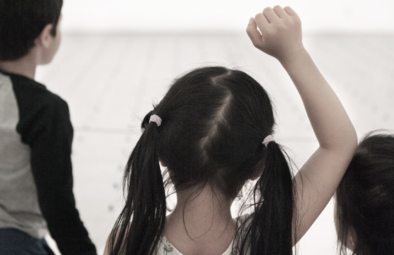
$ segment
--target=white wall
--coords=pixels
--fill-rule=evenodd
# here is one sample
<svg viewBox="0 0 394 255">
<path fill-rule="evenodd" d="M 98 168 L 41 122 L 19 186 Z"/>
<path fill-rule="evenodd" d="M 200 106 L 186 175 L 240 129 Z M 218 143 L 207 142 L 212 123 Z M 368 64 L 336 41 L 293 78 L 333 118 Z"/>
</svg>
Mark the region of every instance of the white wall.
<svg viewBox="0 0 394 255">
<path fill-rule="evenodd" d="M 394 0 L 378 0 L 372 1 L 358 0 L 269 0 L 143 0 L 65 0 L 65 4 L 63 9 L 64 21 L 63 26 L 66 31 L 115 32 L 150 32 L 157 31 L 162 32 L 187 31 L 194 32 L 198 31 L 219 32 L 243 32 L 249 18 L 267 6 L 279 5 L 284 6 L 289 5 L 298 12 L 302 19 L 305 32 L 335 32 L 380 33 L 394 32 Z"/>
</svg>

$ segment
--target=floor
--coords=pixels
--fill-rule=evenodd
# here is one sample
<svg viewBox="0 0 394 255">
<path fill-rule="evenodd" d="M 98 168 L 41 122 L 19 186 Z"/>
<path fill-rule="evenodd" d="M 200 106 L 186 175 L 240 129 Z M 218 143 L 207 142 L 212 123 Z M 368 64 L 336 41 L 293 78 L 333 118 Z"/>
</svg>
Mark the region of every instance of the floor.
<svg viewBox="0 0 394 255">
<path fill-rule="evenodd" d="M 127 158 L 140 134 L 140 121 L 152 108 L 152 104 L 161 99 L 174 78 L 188 70 L 201 66 L 212 65 L 222 65 L 243 70 L 259 81 L 266 89 L 273 99 L 277 116 L 276 138 L 283 144 L 300 167 L 318 146 L 299 97 L 288 76 L 277 61 L 253 48 L 246 35 L 75 35 L 69 34 L 64 36 L 61 48 L 54 61 L 49 66 L 39 67 L 37 79 L 46 84 L 48 88 L 62 96 L 69 104 L 75 132 L 73 159 L 75 185 L 74 189 L 80 214 L 100 254 L 102 254 L 107 237 L 117 217 L 123 203 L 121 182 L 122 174 Z M 394 129 L 394 36 L 331 36 L 307 36 L 304 40 L 305 45 L 323 74 L 335 90 L 347 110 L 360 138 L 368 132 L 377 129 Z M 322 255 L 335 254 L 336 244 L 335 231 L 333 223 L 333 203 L 330 203 L 301 241 L 299 247 L 299 254 L 306 255 L 318 254 Z"/>
</svg>

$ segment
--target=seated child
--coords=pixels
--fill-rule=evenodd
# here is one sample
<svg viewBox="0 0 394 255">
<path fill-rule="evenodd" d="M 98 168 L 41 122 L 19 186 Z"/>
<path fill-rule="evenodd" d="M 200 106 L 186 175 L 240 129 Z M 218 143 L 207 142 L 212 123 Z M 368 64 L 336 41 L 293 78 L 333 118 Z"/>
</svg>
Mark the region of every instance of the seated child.
<svg viewBox="0 0 394 255">
<path fill-rule="evenodd" d="M 59 249 L 63 255 L 95 255 L 96 250 L 79 216 L 72 189 L 73 185 L 72 167 L 70 158 L 73 133 L 67 103 L 58 96 L 47 90 L 45 86 L 34 80 L 37 65 L 50 63 L 57 51 L 61 40 L 60 24 L 62 0 L 0 0 L 0 255 L 36 255 L 53 254 L 44 239 L 49 231 L 57 243 Z"/>
<path fill-rule="evenodd" d="M 336 196 L 336 206 L 335 213 L 336 225 L 341 254 L 346 254 L 346 248 L 352 250 L 354 255 L 390 255 L 394 254 L 394 135 L 389 134 L 369 133 L 361 142 L 358 146 L 351 162 L 344 176 L 337 189 Z"/>
<path fill-rule="evenodd" d="M 178 255 L 182 254 L 191 255 L 245 254 L 288 255 L 293 253 L 292 248 L 310 227 L 331 199 L 350 161 L 356 147 L 357 139 L 355 131 L 342 105 L 309 56 L 302 43 L 301 21 L 296 13 L 289 7 L 283 8 L 277 6 L 273 8 L 267 8 L 250 20 L 247 30 L 248 35 L 256 48 L 278 59 L 292 79 L 300 94 L 320 146 L 293 178 L 288 162 L 280 144 L 273 138 L 275 122 L 271 101 L 267 93 L 259 83 L 244 72 L 220 67 L 209 67 L 199 68 L 177 78 L 164 97 L 144 119 L 142 123 L 143 132 L 128 161 L 124 175 L 125 205 L 108 240 L 105 254 L 149 255 L 154 254 Z M 233 219 L 230 211 L 231 203 L 248 180 L 257 180 L 252 195 L 252 213 Z M 167 167 L 170 179 L 176 190 L 177 204 L 172 213 L 167 216 L 165 187 L 159 163 Z"/>
</svg>

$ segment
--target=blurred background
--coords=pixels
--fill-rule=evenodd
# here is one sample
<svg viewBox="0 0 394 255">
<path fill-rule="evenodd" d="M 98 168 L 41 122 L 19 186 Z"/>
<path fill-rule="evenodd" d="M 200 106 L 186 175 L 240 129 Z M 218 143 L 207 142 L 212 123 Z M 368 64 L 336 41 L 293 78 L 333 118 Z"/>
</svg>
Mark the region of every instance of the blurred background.
<svg viewBox="0 0 394 255">
<path fill-rule="evenodd" d="M 347 0 L 295 0 L 289 1 L 225 0 L 147 0 L 143 1 L 123 0 L 65 0 L 63 11 L 63 42 L 58 54 L 50 65 L 39 67 L 37 78 L 53 91 L 68 101 L 75 130 L 73 153 L 74 177 L 75 183 L 74 190 L 80 215 L 101 255 L 107 238 L 123 204 L 121 184 L 123 170 L 127 159 L 140 134 L 140 121 L 163 96 L 174 78 L 193 68 L 210 65 L 222 65 L 243 70 L 260 82 L 273 98 L 277 119 L 276 138 L 286 147 L 299 168 L 318 146 L 301 101 L 290 79 L 277 61 L 253 48 L 245 32 L 248 19 L 268 6 L 291 6 L 299 15 L 303 21 L 304 44 L 323 74 L 337 93 L 348 111 L 360 138 L 368 132 L 377 129 L 394 129 L 394 0 L 363 1 Z M 333 200 L 300 242 L 298 248 L 300 254 L 336 254 L 336 237 L 333 219 Z M 238 207 L 234 204 L 234 217 Z M 174 198 L 169 199 L 170 204 L 174 204 Z"/>
<path fill-rule="evenodd" d="M 95 32 L 131 32 L 150 33 L 187 32 L 194 33 L 198 31 L 202 33 L 213 32 L 234 32 L 238 33 L 244 29 L 249 18 L 266 7 L 275 5 L 290 6 L 302 17 L 304 31 L 310 33 L 340 32 L 353 33 L 382 33 L 394 31 L 394 2 L 390 0 L 379 0 L 375 1 L 359 0 L 322 0 L 318 1 L 308 0 L 267 0 L 263 1 L 253 0 L 202 0 L 198 1 L 186 0 L 148 0 L 144 1 L 122 0 L 65 0 L 63 13 L 65 18 L 63 26 L 66 31 Z"/>
</svg>

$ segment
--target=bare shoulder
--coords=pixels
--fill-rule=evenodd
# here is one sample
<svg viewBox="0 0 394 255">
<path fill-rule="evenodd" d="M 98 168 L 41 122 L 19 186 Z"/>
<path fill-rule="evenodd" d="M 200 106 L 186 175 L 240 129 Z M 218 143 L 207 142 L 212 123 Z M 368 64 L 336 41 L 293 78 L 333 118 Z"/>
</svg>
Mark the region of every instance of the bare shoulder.
<svg viewBox="0 0 394 255">
<path fill-rule="evenodd" d="M 119 236 L 119 231 L 115 230 L 114 229 L 109 235 L 107 239 L 107 240 L 104 251 L 103 255 L 110 255 L 113 247 L 113 242 L 115 242 L 116 243 L 120 237 Z M 116 254 L 119 255 L 126 255 L 126 251 L 125 246 L 126 242 L 125 239 L 124 241 L 125 237 L 123 237 L 122 247 L 120 253 Z M 114 231 L 116 231 L 116 234 L 114 239 L 113 240 L 113 235 Z M 126 232 L 127 234 L 127 231 Z"/>
</svg>

